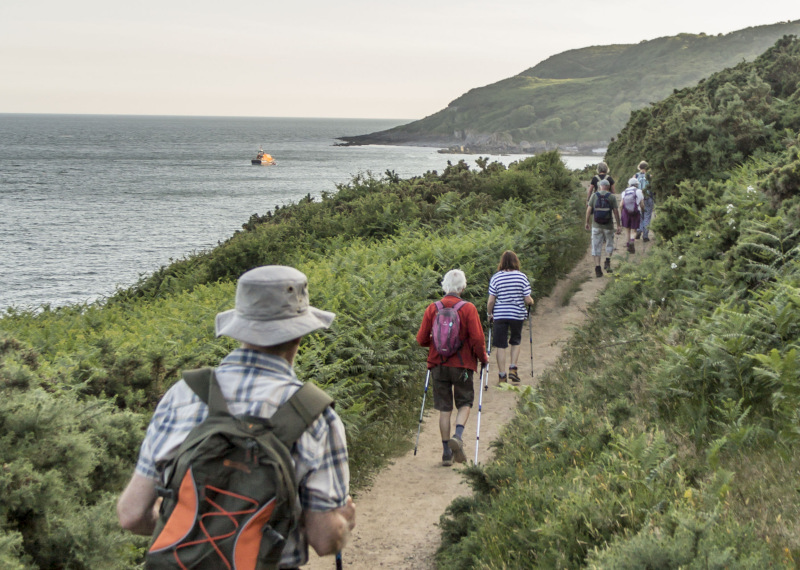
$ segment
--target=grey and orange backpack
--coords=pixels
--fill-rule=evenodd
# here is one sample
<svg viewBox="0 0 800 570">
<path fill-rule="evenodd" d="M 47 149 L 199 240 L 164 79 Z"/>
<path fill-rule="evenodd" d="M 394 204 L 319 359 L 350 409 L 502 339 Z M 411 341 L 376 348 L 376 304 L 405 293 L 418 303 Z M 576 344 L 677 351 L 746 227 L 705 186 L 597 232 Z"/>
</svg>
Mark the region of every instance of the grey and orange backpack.
<svg viewBox="0 0 800 570">
<path fill-rule="evenodd" d="M 149 569 L 213 569 L 262 570 L 277 568 L 286 538 L 296 527 L 301 513 L 294 462 L 290 454 L 292 445 L 333 401 L 326 393 L 312 384 L 305 384 L 268 419 L 248 416 L 233 416 L 229 411 L 212 368 L 184 372 L 183 377 L 187 384 L 209 407 L 208 418 L 190 432 L 165 472 L 165 485 L 157 490 L 163 498 L 159 518 L 144 566 Z"/>
</svg>

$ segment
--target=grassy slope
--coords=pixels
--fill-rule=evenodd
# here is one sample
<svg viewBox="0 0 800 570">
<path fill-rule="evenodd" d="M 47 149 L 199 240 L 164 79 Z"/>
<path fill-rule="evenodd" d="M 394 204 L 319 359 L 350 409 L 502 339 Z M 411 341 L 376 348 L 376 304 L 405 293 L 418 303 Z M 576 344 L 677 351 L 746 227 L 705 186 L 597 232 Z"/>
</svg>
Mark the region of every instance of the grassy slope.
<svg viewBox="0 0 800 570">
<path fill-rule="evenodd" d="M 653 177 L 662 179 L 655 225 L 658 244 L 641 266 L 622 266 L 593 310 L 591 322 L 571 340 L 559 365 L 545 376 L 538 391 L 523 393 L 519 414 L 499 444 L 494 464 L 467 470 L 475 496 L 455 502 L 442 520 L 444 544 L 439 556 L 440 568 L 795 568 L 800 557 L 798 526 L 800 511 L 795 474 L 800 466 L 800 359 L 800 329 L 796 317 L 800 304 L 800 143 L 797 104 L 800 99 L 800 41 L 782 41 L 756 61 L 719 74 L 636 115 L 608 153 L 620 169 L 631 168 L 645 145 L 656 164 Z M 652 132 L 671 134 L 683 126 L 696 135 L 689 148 L 657 142 Z M 714 157 L 716 178 L 704 167 L 706 157 Z M 684 152 L 685 161 L 666 162 L 675 152 Z M 693 123 L 685 120 L 685 109 L 692 108 Z M 753 132 L 761 144 L 749 145 Z"/>
<path fill-rule="evenodd" d="M 663 98 L 673 91 L 691 85 L 714 72 L 755 57 L 785 34 L 797 34 L 800 30 L 800 21 L 749 28 L 719 36 L 682 34 L 629 45 L 598 46 L 568 51 L 550 58 L 514 77 L 470 91 L 450 103 L 447 108 L 421 120 L 361 138 L 352 136 L 345 140 L 397 142 L 419 141 L 443 144 L 459 144 L 464 140 L 453 136 L 455 131 L 487 134 L 515 141 L 596 144 L 613 138 L 628 120 L 631 111 Z"/>
</svg>

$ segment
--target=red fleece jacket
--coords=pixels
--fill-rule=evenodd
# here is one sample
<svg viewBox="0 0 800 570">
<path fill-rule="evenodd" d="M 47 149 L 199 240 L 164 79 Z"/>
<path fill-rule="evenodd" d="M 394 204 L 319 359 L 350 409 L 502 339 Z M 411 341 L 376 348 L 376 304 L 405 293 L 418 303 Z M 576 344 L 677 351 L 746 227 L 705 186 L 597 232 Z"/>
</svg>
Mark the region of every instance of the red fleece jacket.
<svg viewBox="0 0 800 570">
<path fill-rule="evenodd" d="M 459 337 L 462 341 L 462 345 L 459 351 L 443 362 L 432 343 L 432 326 L 436 311 L 435 303 L 430 304 L 425 311 L 421 325 L 416 337 L 418 344 L 424 347 L 429 347 L 429 353 L 427 359 L 428 368 L 432 368 L 438 365 L 460 368 L 466 368 L 477 371 L 477 360 L 484 364 L 488 364 L 488 357 L 485 346 L 485 338 L 476 307 L 471 302 L 466 302 L 459 310 L 459 320 L 460 324 Z M 441 301 L 445 307 L 452 307 L 462 299 L 454 295 L 446 295 Z"/>
</svg>

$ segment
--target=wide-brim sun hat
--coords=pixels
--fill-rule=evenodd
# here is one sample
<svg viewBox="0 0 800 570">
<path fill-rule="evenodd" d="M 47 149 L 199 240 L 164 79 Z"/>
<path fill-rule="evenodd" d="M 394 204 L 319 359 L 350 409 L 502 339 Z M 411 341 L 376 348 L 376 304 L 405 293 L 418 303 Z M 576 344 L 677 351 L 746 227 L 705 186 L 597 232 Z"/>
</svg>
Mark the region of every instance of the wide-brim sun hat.
<svg viewBox="0 0 800 570">
<path fill-rule="evenodd" d="M 335 317 L 334 313 L 318 309 L 309 305 L 308 284 L 306 276 L 295 268 L 284 266 L 262 266 L 242 274 L 237 284 L 235 308 L 217 314 L 215 324 L 216 336 L 227 336 L 255 346 L 274 346 L 303 336 L 317 330 L 329 327 Z"/>
</svg>

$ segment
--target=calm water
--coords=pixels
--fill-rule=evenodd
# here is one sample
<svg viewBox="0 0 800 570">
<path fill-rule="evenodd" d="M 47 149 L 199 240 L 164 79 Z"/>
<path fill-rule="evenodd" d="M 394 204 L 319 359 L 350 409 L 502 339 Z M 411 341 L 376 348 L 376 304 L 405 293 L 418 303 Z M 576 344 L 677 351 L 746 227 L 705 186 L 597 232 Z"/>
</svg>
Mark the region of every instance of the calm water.
<svg viewBox="0 0 800 570">
<path fill-rule="evenodd" d="M 378 176 L 390 168 L 404 178 L 445 168 L 447 160 L 465 159 L 473 166 L 476 156 L 442 155 L 426 147 L 334 147 L 337 136 L 363 134 L 391 127 L 407 121 L 322 119 L 0 115 L 0 310 L 11 306 L 30 307 L 93 301 L 135 282 L 137 278 L 192 252 L 209 248 L 233 234 L 251 216 L 306 196 L 336 191 L 335 184 L 348 182 L 355 174 L 369 171 Z M 275 167 L 252 166 L 250 162 L 260 145 L 279 162 Z M 597 162 L 598 157 L 564 157 L 570 169 Z M 492 156 L 506 164 L 522 156 Z"/>
</svg>

